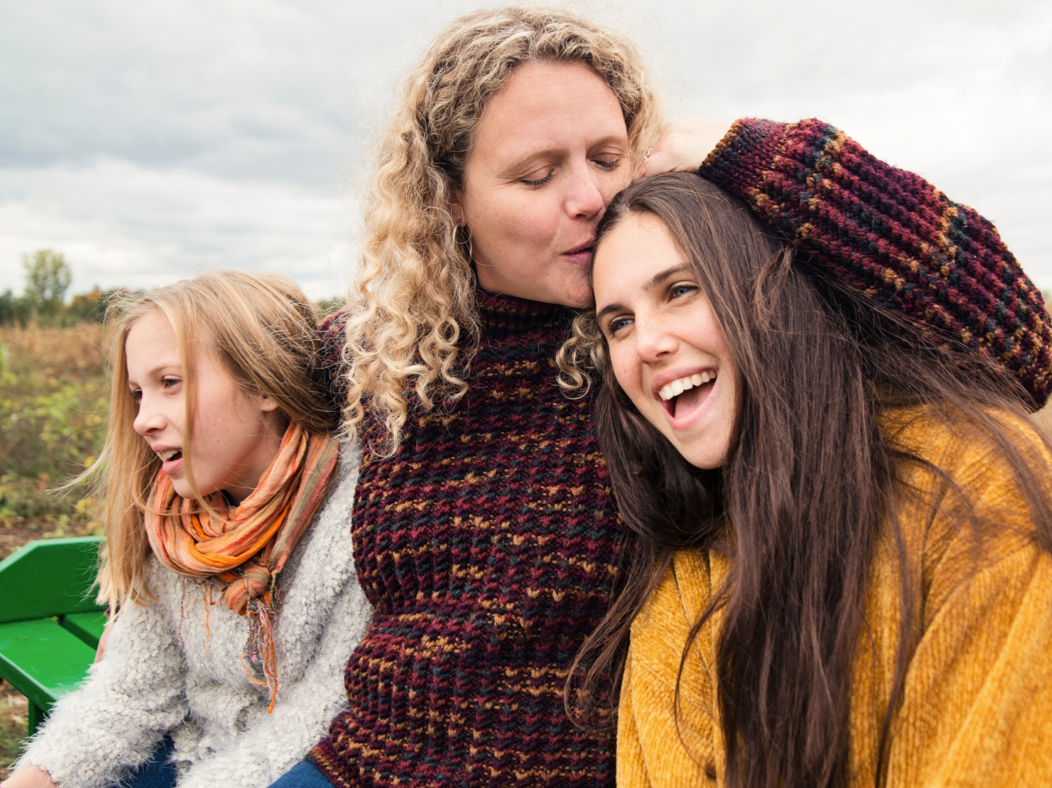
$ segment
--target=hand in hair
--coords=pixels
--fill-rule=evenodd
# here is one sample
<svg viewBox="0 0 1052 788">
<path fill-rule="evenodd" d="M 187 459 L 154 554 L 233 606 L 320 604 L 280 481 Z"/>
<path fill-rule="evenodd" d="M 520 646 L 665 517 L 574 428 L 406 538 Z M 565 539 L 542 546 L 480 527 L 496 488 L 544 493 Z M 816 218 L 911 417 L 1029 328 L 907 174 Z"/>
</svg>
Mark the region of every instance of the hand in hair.
<svg viewBox="0 0 1052 788">
<path fill-rule="evenodd" d="M 663 173 L 678 171 L 696 171 L 728 131 L 732 124 L 728 121 L 692 116 L 684 116 L 670 123 L 655 146 L 649 152 L 636 175 L 636 180 Z"/>
</svg>

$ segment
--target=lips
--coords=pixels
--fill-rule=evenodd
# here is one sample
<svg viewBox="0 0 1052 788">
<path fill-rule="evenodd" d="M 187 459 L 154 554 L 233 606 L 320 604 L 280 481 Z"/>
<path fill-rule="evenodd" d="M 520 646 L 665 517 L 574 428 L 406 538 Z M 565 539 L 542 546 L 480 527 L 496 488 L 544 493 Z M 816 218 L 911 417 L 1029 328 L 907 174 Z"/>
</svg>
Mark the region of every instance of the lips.
<svg viewBox="0 0 1052 788">
<path fill-rule="evenodd" d="M 652 392 L 664 411 L 674 429 L 680 429 L 687 426 L 703 414 L 717 384 L 718 377 L 716 370 L 707 369 L 702 371 L 671 373 L 667 373 L 654 380 L 651 387 Z"/>
<path fill-rule="evenodd" d="M 584 243 L 562 253 L 562 256 L 569 259 L 573 262 L 579 264 L 586 265 L 591 262 L 595 244 L 595 239 L 591 238 Z"/>
<path fill-rule="evenodd" d="M 183 456 L 181 449 L 168 447 L 159 447 L 152 449 L 162 462 L 161 470 L 170 476 L 177 472 L 181 468 Z"/>
</svg>

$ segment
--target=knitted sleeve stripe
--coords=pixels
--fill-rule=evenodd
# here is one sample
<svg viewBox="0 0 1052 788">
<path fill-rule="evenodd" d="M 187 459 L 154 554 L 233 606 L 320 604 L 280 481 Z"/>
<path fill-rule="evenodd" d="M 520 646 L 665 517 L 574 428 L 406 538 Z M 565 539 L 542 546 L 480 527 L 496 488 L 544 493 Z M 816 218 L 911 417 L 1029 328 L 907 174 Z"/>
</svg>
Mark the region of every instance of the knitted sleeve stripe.
<svg viewBox="0 0 1052 788">
<path fill-rule="evenodd" d="M 836 128 L 814 118 L 793 125 L 754 119 L 739 119 L 701 167 L 699 174 L 746 201 L 765 223 L 840 280 L 909 319 L 930 343 L 950 345 L 957 342 L 994 360 L 1022 389 L 1016 392 L 1034 410 L 1046 404 L 1052 388 L 1052 330 L 1040 291 L 1023 271 L 992 225 L 970 207 L 956 204 L 920 177 L 881 162 Z"/>
</svg>

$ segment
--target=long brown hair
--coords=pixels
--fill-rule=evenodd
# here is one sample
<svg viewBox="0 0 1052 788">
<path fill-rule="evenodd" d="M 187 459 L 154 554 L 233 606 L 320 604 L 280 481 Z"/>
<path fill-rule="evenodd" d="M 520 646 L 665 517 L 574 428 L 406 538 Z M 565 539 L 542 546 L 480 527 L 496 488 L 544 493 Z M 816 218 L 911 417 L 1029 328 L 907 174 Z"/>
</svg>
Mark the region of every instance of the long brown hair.
<svg viewBox="0 0 1052 788">
<path fill-rule="evenodd" d="M 694 625 L 683 653 L 716 608 L 724 612 L 717 652 L 717 702 L 727 755 L 727 786 L 843 786 L 847 780 L 851 670 L 862 626 L 868 567 L 881 524 L 890 523 L 894 545 L 903 545 L 899 519 L 904 468 L 917 462 L 956 486 L 940 469 L 896 446 L 881 429 L 881 419 L 891 410 L 919 406 L 960 435 L 991 445 L 1008 459 L 1045 550 L 1052 550 L 1052 509 L 1047 482 L 1031 470 L 1024 447 L 1029 439 L 1007 413 L 1025 420 L 1027 411 L 993 363 L 962 348 L 945 352 L 924 345 L 911 324 L 837 283 L 762 227 L 741 202 L 691 173 L 650 178 L 626 189 L 612 203 L 599 227 L 600 238 L 629 213 L 650 213 L 661 219 L 692 263 L 714 310 L 739 373 L 737 417 L 726 465 L 709 472 L 690 466 L 638 412 L 616 382 L 594 315 L 581 315 L 559 359 L 567 386 L 582 389 L 592 374 L 601 379 L 595 405 L 598 432 L 617 502 L 635 541 L 622 592 L 579 656 L 566 694 L 571 713 L 584 722 L 609 719 L 617 694 L 605 677 L 621 675 L 630 626 L 678 550 L 722 550 L 734 556 L 728 581 Z M 911 654 L 907 636 L 898 645 L 895 679 L 880 746 L 882 768 L 892 718 Z M 902 570 L 904 632 L 910 632 L 912 603 L 918 593 Z"/>
</svg>

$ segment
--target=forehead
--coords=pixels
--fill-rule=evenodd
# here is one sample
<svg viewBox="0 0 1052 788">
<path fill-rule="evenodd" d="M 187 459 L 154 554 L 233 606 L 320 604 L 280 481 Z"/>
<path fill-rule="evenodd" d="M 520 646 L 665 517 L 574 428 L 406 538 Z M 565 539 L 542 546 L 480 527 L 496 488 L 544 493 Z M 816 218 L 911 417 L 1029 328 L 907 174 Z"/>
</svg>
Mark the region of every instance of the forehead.
<svg viewBox="0 0 1052 788">
<path fill-rule="evenodd" d="M 178 348 L 178 341 L 175 331 L 167 317 L 160 310 L 154 309 L 133 320 L 130 325 L 125 336 L 126 351 L 130 354 L 134 350 L 138 350 L 148 347 L 154 350 Z"/>
<path fill-rule="evenodd" d="M 601 308 L 609 301 L 624 298 L 632 293 L 648 289 L 654 276 L 669 268 L 688 262 L 688 256 L 682 251 L 663 221 L 652 213 L 629 212 L 603 235 L 595 252 L 592 269 L 592 279 L 597 308 Z"/>
<path fill-rule="evenodd" d="M 616 95 L 598 74 L 582 62 L 558 63 L 540 61 L 526 63 L 517 67 L 504 85 L 490 97 L 476 130 L 473 155 L 488 155 L 501 154 L 513 157 L 518 153 L 529 153 L 531 147 L 564 144 L 566 134 L 600 139 L 608 136 L 627 139 L 627 132 L 621 107 Z"/>
</svg>

